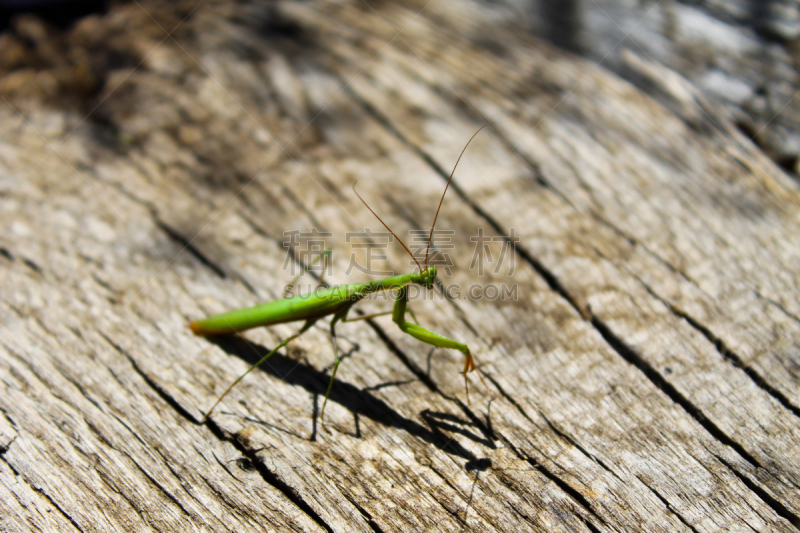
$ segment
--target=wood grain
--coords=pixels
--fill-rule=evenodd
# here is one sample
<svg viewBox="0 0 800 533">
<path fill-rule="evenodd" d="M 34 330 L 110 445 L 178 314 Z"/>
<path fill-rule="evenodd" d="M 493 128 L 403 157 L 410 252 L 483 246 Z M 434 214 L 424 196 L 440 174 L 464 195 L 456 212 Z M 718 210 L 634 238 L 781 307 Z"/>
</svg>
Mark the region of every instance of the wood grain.
<svg viewBox="0 0 800 533">
<path fill-rule="evenodd" d="M 0 529 L 59 531 L 795 531 L 800 525 L 799 413 L 798 185 L 731 123 L 727 111 L 681 76 L 647 59 L 628 58 L 651 83 L 649 94 L 600 66 L 537 41 L 509 7 L 491 2 L 319 2 L 124 4 L 59 34 L 31 18 L 20 21 L 0 44 L 17 55 L 2 65 L 0 127 Z M 280 297 L 291 276 L 284 231 L 318 229 L 334 249 L 331 284 L 368 279 L 351 265 L 369 253 L 346 235 L 381 228 L 350 190 L 352 183 L 401 238 L 429 227 L 448 175 L 468 137 L 488 122 L 462 159 L 440 215 L 439 257 L 452 260 L 440 288 L 411 302 L 421 325 L 471 345 L 488 388 L 472 375 L 469 404 L 463 390 L 461 354 L 430 348 L 401 333 L 388 316 L 339 327 L 339 347 L 345 353 L 321 428 L 318 417 L 333 360 L 327 325 L 317 326 L 242 381 L 204 424 L 203 415 L 230 382 L 300 325 L 284 325 L 219 339 L 195 338 L 185 325 L 191 319 Z M 489 237 L 494 260 L 504 244 L 514 244 L 501 269 L 474 265 L 477 235 Z M 406 273 L 413 264 L 398 245 L 376 267 Z M 378 298 L 359 306 L 366 313 L 388 310 L 392 301 Z M 487 287 L 507 287 L 507 298 L 487 298 Z"/>
</svg>

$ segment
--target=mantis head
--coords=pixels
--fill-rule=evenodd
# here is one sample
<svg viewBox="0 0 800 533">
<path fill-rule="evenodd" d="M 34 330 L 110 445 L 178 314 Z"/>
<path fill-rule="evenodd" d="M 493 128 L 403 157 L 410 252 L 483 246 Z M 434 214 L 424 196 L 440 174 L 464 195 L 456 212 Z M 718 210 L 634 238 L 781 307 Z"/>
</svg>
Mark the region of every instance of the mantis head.
<svg viewBox="0 0 800 533">
<path fill-rule="evenodd" d="M 431 266 L 423 270 L 411 278 L 416 283 L 418 283 L 428 289 L 432 289 L 437 273 L 435 266 Z"/>
</svg>

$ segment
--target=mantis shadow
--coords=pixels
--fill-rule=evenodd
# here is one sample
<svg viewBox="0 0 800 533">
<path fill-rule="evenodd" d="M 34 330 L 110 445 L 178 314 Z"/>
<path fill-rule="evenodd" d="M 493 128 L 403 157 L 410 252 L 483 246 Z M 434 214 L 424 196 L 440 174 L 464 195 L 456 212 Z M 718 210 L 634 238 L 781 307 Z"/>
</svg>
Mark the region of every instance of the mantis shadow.
<svg viewBox="0 0 800 533">
<path fill-rule="evenodd" d="M 489 459 L 481 459 L 444 433 L 443 429 L 456 432 L 475 442 L 494 448 L 491 438 L 478 425 L 450 414 L 438 413 L 427 410 L 422 411 L 422 418 L 431 426 L 429 428 L 400 414 L 385 402 L 372 394 L 369 389 L 360 389 L 350 384 L 336 379 L 330 394 L 329 401 L 342 405 L 357 417 L 363 416 L 385 426 L 400 429 L 435 446 L 446 453 L 465 459 L 468 465 L 482 465 Z M 269 359 L 268 364 L 262 364 L 259 369 L 289 384 L 302 387 L 314 395 L 324 395 L 331 376 L 304 363 L 277 352 Z M 208 337 L 208 340 L 229 354 L 235 356 L 253 365 L 271 350 L 239 336 L 227 335 Z M 479 436 L 463 427 L 472 425 L 484 435 Z"/>
</svg>

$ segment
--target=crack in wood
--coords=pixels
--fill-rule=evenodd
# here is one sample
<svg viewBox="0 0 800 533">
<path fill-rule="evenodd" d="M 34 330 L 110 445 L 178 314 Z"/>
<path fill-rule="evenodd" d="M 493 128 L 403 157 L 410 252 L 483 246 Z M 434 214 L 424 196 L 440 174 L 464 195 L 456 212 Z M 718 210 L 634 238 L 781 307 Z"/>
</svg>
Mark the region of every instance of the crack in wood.
<svg viewBox="0 0 800 533">
<path fill-rule="evenodd" d="M 574 440 L 553 426 L 547 418 L 543 416 L 544 419 L 557 435 L 561 436 L 568 442 L 574 446 L 589 459 L 595 462 L 608 471 L 616 478 L 620 479 L 616 473 L 575 443 Z M 542 472 L 543 467 L 540 468 L 536 462 L 536 459 L 520 452 L 513 444 L 510 439 L 502 435 L 498 435 L 498 439 L 502 440 L 512 451 L 518 458 L 524 460 L 530 464 L 538 471 Z M 510 395 L 493 379 L 490 376 L 489 379 L 500 392 L 503 397 L 513 406 L 517 409 L 520 414 L 531 423 L 535 423 L 521 405 Z M 587 501 L 577 501 L 577 503 L 583 505 L 587 511 L 598 518 L 604 525 L 609 526 L 602 518 L 593 511 Z M 593 532 L 599 532 L 595 526 L 583 518 L 584 522 Z M 566 483 L 563 479 L 561 483 Z M 550 479 L 550 475 L 546 476 Z"/>
<path fill-rule="evenodd" d="M 58 505 L 56 501 L 47 494 L 43 489 L 32 484 L 4 457 L 0 455 L 0 460 L 4 461 L 12 472 L 21 480 L 23 480 L 30 489 L 44 497 L 66 520 L 70 522 L 75 529 L 80 532 L 84 532 L 84 530 L 73 517 L 68 514 L 65 510 Z"/>
<path fill-rule="evenodd" d="M 119 353 L 125 357 L 129 361 L 133 368 L 137 373 L 158 395 L 162 399 L 184 418 L 196 424 L 202 423 L 193 416 L 173 397 L 144 371 L 139 366 L 134 357 L 109 337 L 103 332 L 98 330 L 97 333 Z"/>
<path fill-rule="evenodd" d="M 215 263 L 198 249 L 192 242 L 193 239 L 188 239 L 183 236 L 176 230 L 160 219 L 157 215 L 153 214 L 154 223 L 172 240 L 182 246 L 181 251 L 186 250 L 198 260 L 202 264 L 208 268 L 220 278 L 225 279 L 228 277 L 223 268 Z"/>
<path fill-rule="evenodd" d="M 701 410 L 697 407 L 633 350 L 614 334 L 606 324 L 596 318 L 592 318 L 592 323 L 609 345 L 627 361 L 641 371 L 650 381 L 670 398 L 675 404 L 679 405 L 698 423 L 721 443 L 734 449 L 739 455 L 758 468 L 763 467 L 742 445 L 735 441 L 726 434 L 713 422 L 704 415 Z"/>
<path fill-rule="evenodd" d="M 354 500 L 350 495 L 346 493 L 342 493 L 346 500 L 358 510 L 369 527 L 376 533 L 384 533 L 383 529 L 380 526 L 373 518 L 371 514 Z"/>
<path fill-rule="evenodd" d="M 549 287 L 571 305 L 573 309 L 592 325 L 610 346 L 627 361 L 640 370 L 657 388 L 663 392 L 675 403 L 680 406 L 718 441 L 734 449 L 739 455 L 758 468 L 763 467 L 743 446 L 729 437 L 673 386 L 622 340 L 612 332 L 608 325 L 590 312 L 581 308 L 556 276 L 522 247 L 516 245 L 515 250 L 523 260 L 531 266 L 547 283 Z M 721 354 L 739 367 L 744 369 L 757 385 L 769 393 L 794 414 L 798 414 L 798 408 L 792 405 L 784 395 L 770 386 L 767 382 L 751 369 L 746 368 L 736 354 L 729 350 L 720 339 L 716 338 L 708 328 L 684 314 L 683 318 L 710 341 L 719 350 Z M 401 142 L 429 164 L 446 181 L 449 175 L 432 157 L 413 144 L 392 125 L 389 120 L 351 89 L 347 88 L 349 93 L 372 116 Z M 499 233 L 503 233 L 502 228 L 488 213 L 466 196 L 463 190 L 455 183 L 451 183 L 451 187 L 460 199 Z M 667 304 L 677 316 L 681 316 L 673 306 Z"/>
<path fill-rule="evenodd" d="M 585 456 L 600 466 L 609 473 L 619 480 L 622 481 L 622 480 L 617 473 L 600 459 L 593 454 L 592 454 L 576 441 L 572 436 L 561 430 L 545 416 L 541 410 L 537 409 L 537 411 L 542 418 L 548 425 L 555 434 L 562 438 L 577 449 Z"/>
<path fill-rule="evenodd" d="M 520 451 L 509 439 L 502 437 L 504 442 L 518 458 L 525 461 L 529 464 L 538 472 L 554 483 L 560 490 L 570 498 L 588 514 L 596 518 L 604 527 L 611 527 L 601 516 L 596 513 L 588 499 L 553 472 L 552 472 L 534 458 Z M 592 531 L 598 531 L 595 526 L 591 525 L 585 517 L 581 516 L 582 519 Z"/>
<path fill-rule="evenodd" d="M 264 480 L 283 494 L 293 503 L 328 532 L 333 533 L 332 529 L 299 495 L 296 490 L 288 485 L 267 469 L 263 462 L 259 460 L 256 454 L 241 444 L 237 439 L 227 437 L 220 427 L 215 424 L 212 420 L 208 420 L 205 424 L 220 440 L 229 442 L 255 465 Z M 101 336 L 122 355 L 130 361 L 134 369 L 162 399 L 184 418 L 195 424 L 200 424 L 179 402 L 140 369 L 134 358 L 100 331 Z"/>
<path fill-rule="evenodd" d="M 790 510 L 779 501 L 768 493 L 765 489 L 735 468 L 726 460 L 717 454 L 713 455 L 723 464 L 746 486 L 771 508 L 777 515 L 786 520 L 797 529 L 800 530 L 800 516 L 795 512 Z"/>
<path fill-rule="evenodd" d="M 739 444 L 729 437 L 721 430 L 671 384 L 612 332 L 606 324 L 587 310 L 582 309 L 555 275 L 531 255 L 522 246 L 515 246 L 516 253 L 540 275 L 544 278 L 550 288 L 568 302 L 574 310 L 592 325 L 611 347 L 627 361 L 643 372 L 648 379 L 674 402 L 679 405 L 695 420 L 719 441 L 733 448 L 738 454 L 757 467 L 761 468 L 760 463 Z M 709 330 L 688 316 L 683 316 L 693 327 L 705 335 L 724 356 L 745 370 L 749 376 L 795 414 L 798 410 L 782 394 L 771 387 L 753 371 L 744 367 L 738 357 L 725 347 L 721 340 L 716 338 Z M 356 101 L 362 105 L 367 113 L 371 115 L 407 147 L 415 152 L 435 170 L 445 180 L 449 177 L 448 173 L 434 161 L 432 157 L 414 145 L 399 132 L 384 116 L 352 90 L 348 90 Z M 503 233 L 502 228 L 488 213 L 470 199 L 457 184 L 451 182 L 451 187 L 460 199 L 499 233 Z M 511 401 L 519 410 L 522 407 Z M 673 306 L 666 304 L 677 313 Z"/>
<path fill-rule="evenodd" d="M 265 481 L 279 491 L 290 501 L 321 527 L 330 533 L 335 533 L 332 528 L 313 508 L 309 503 L 304 500 L 299 492 L 293 487 L 287 483 L 276 473 L 269 470 L 264 462 L 260 459 L 255 451 L 245 446 L 237 439 L 226 436 L 226 434 L 214 421 L 210 419 L 205 423 L 209 428 L 220 440 L 229 442 L 241 453 L 248 458 Z"/>
<path fill-rule="evenodd" d="M 765 378 L 749 365 L 745 364 L 741 357 L 720 338 L 715 335 L 711 330 L 689 314 L 661 297 L 646 283 L 632 272 L 628 271 L 631 276 L 639 282 L 646 291 L 669 309 L 674 315 L 683 319 L 694 329 L 700 333 L 711 343 L 724 359 L 728 361 L 734 366 L 742 370 L 753 382 L 757 386 L 776 400 L 785 408 L 800 419 L 800 407 L 793 405 L 791 401 L 785 394 L 768 383 Z"/>
<path fill-rule="evenodd" d="M 640 478 L 638 478 L 644 485 L 649 487 L 651 491 L 662 503 L 668 511 L 678 518 L 679 521 L 692 531 L 696 533 L 699 533 L 697 529 L 687 522 L 680 513 L 676 512 L 671 504 L 656 490 Z"/>
</svg>

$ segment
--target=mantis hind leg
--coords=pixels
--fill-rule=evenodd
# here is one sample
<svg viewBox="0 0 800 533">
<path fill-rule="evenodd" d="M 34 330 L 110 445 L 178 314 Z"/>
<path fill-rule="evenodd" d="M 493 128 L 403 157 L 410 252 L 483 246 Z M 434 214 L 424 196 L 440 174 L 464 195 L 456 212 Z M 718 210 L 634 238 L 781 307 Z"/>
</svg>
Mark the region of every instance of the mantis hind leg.
<svg viewBox="0 0 800 533">
<path fill-rule="evenodd" d="M 287 338 L 253 365 L 245 372 L 241 375 L 228 387 L 207 412 L 203 419 L 203 423 L 206 422 L 213 411 L 217 406 L 240 381 L 253 370 L 265 362 L 280 349 L 287 345 L 290 342 L 300 336 L 312 326 L 318 319 L 309 319 L 305 323 L 297 333 Z"/>
<path fill-rule="evenodd" d="M 405 312 L 411 310 L 407 309 L 408 295 L 407 287 L 404 287 L 399 290 L 398 296 L 393 311 L 393 320 L 402 331 L 421 341 L 436 347 L 455 349 L 461 351 L 465 356 L 465 364 L 463 372 L 467 399 L 469 404 L 469 390 L 467 374 L 472 371 L 477 371 L 474 359 L 468 346 L 460 342 L 448 338 L 405 320 Z M 479 376 L 484 383 L 482 375 L 478 372 Z"/>
</svg>

